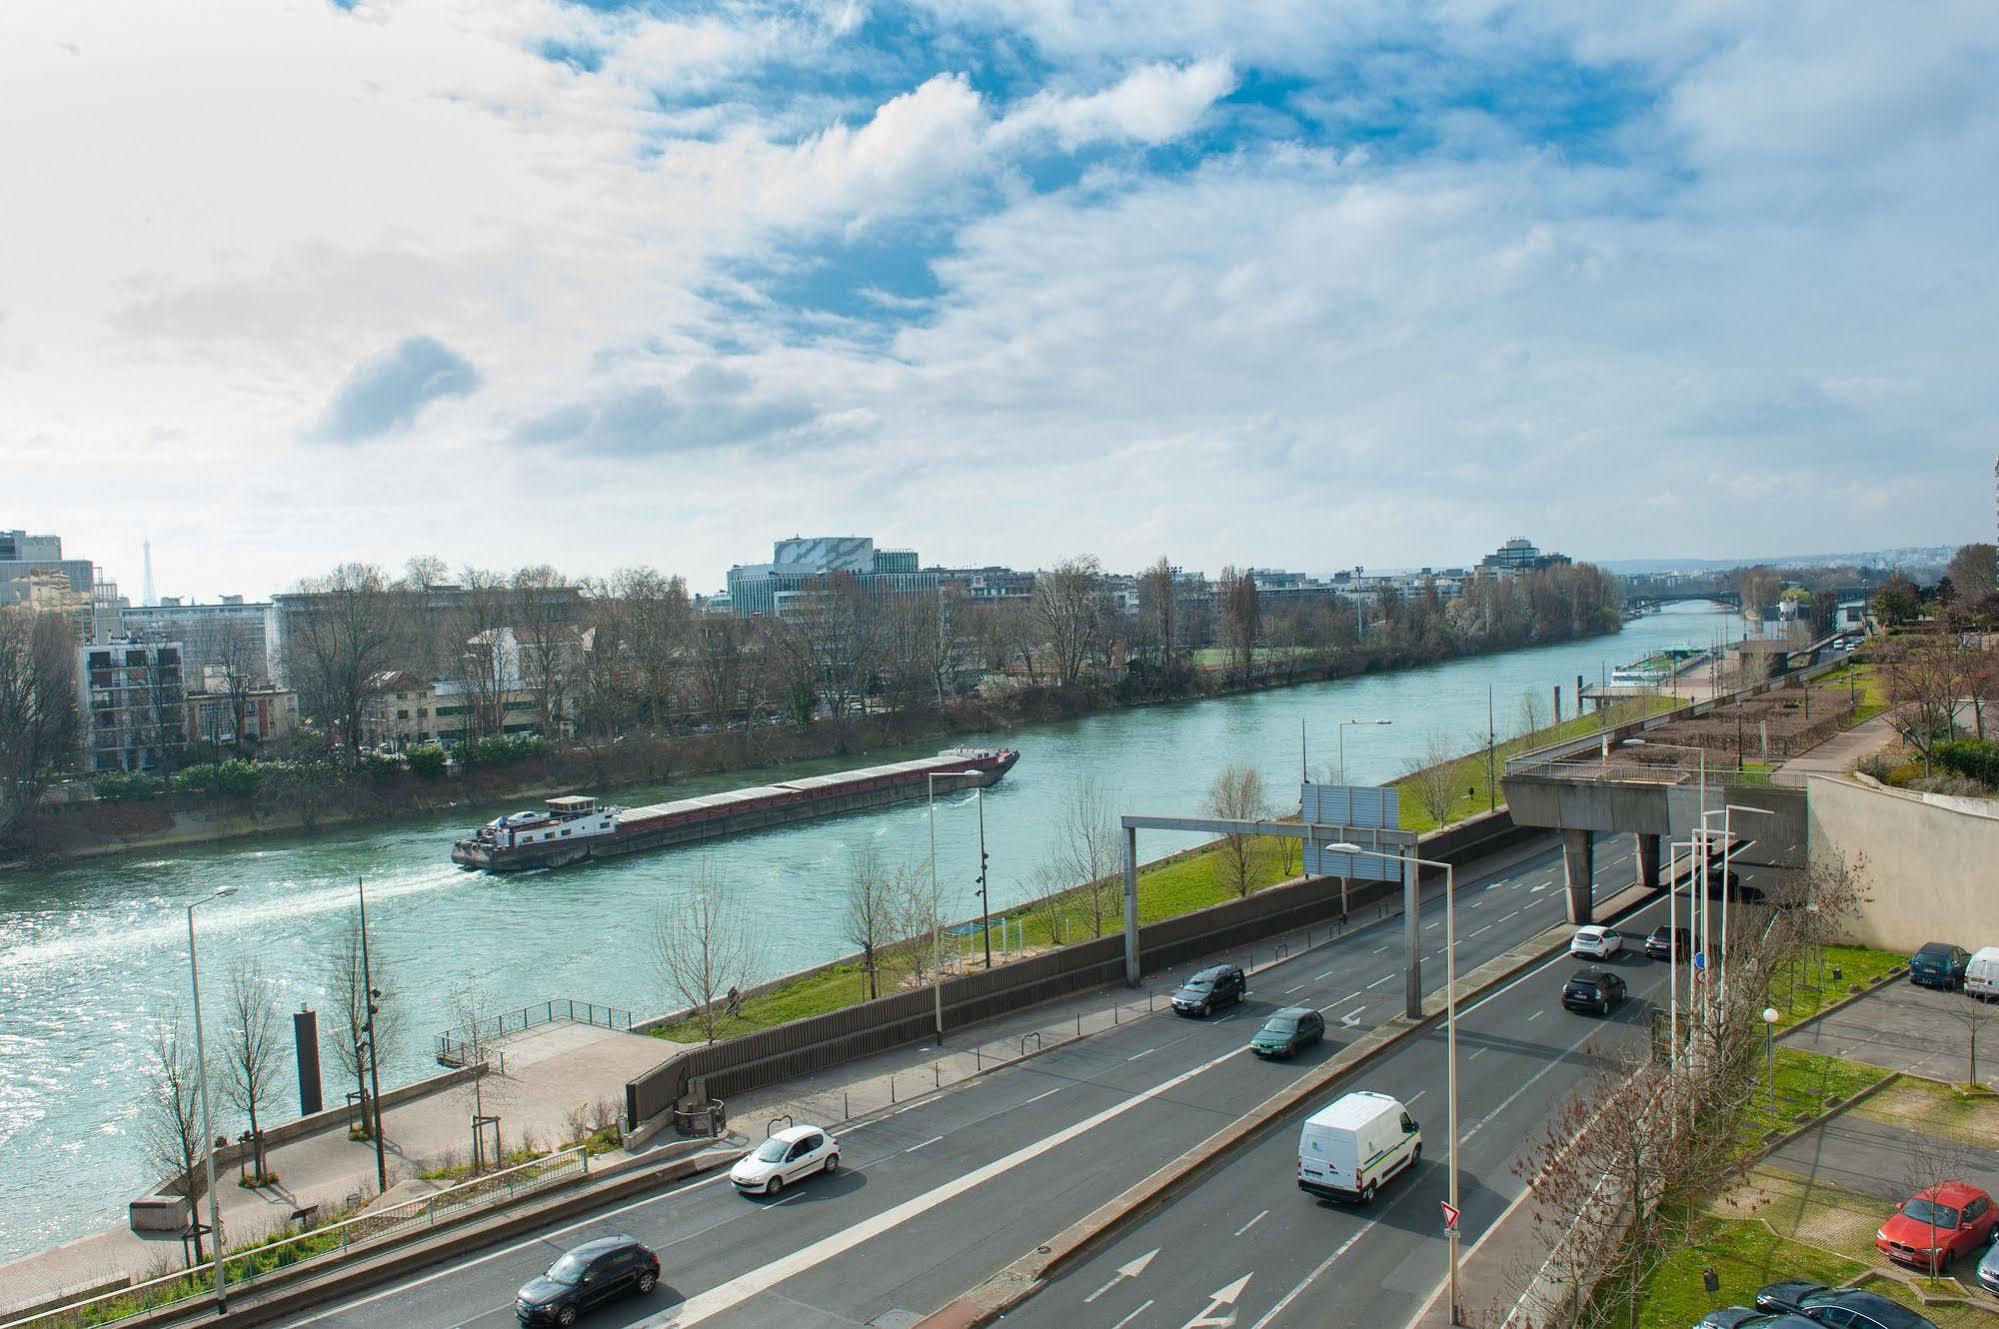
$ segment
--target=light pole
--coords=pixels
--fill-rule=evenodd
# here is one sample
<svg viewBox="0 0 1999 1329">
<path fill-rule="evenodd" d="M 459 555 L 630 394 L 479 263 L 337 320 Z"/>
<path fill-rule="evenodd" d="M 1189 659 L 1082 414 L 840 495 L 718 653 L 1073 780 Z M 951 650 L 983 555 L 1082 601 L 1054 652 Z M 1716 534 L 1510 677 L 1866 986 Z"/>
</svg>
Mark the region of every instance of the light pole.
<svg viewBox="0 0 1999 1329">
<path fill-rule="evenodd" d="M 979 884 L 978 893 L 981 903 L 982 934 L 984 941 L 984 967 L 990 970 L 992 962 L 988 889 L 988 854 L 986 848 L 983 815 L 983 786 L 979 786 L 977 792 L 978 825 L 979 833 Z"/>
<path fill-rule="evenodd" d="M 935 1032 L 940 1043 L 944 1035 L 944 1025 L 941 992 L 941 890 L 939 885 L 935 807 L 935 780 L 941 775 L 957 775 L 961 772 L 929 772 L 927 776 L 930 840 L 930 862 L 932 885 L 932 893 L 929 901 L 933 927 L 933 993 Z"/>
<path fill-rule="evenodd" d="M 1695 833 L 1695 869 L 1701 880 L 1702 890 L 1702 906 L 1699 911 L 1699 952 L 1704 958 L 1708 952 L 1709 934 L 1709 910 L 1706 906 L 1706 850 L 1704 837 Z M 1619 746 L 1632 747 L 1655 747 L 1661 749 L 1696 753 L 1699 760 L 1698 798 L 1701 817 L 1706 815 L 1706 754 L 1704 748 L 1678 744 L 1648 743 L 1646 739 L 1634 737 L 1624 740 Z M 1704 1010 L 1707 1004 L 1709 983 L 1702 979 L 1701 1004 Z M 1705 823 L 1698 817 L 1695 824 L 1697 829 Z"/>
<path fill-rule="evenodd" d="M 214 1290 L 217 1314 L 227 1314 L 223 1247 L 215 1173 L 215 1138 L 202 1022 L 194 916 L 196 907 L 211 900 L 234 895 L 237 887 L 224 887 L 187 905 L 190 971 L 197 1053 L 197 1080 L 200 1091 L 203 1129 L 205 1140 L 206 1180 L 209 1210 Z M 198 1233 L 199 1217 L 193 1216 Z"/>
<path fill-rule="evenodd" d="M 375 1004 L 381 993 L 373 987 L 365 907 L 365 886 L 363 880 L 357 877 L 357 889 L 365 1020 L 363 1028 L 367 1038 L 370 1083 L 368 1111 L 363 1115 L 368 1116 L 378 1170 L 378 1195 L 385 1194 L 388 1189 L 380 1093 L 375 1019 L 380 1008 Z"/>
<path fill-rule="evenodd" d="M 1779 1012 L 1773 1007 L 1766 1007 L 1761 1015 L 1766 1026 L 1766 1061 L 1771 1109 L 1774 1113 L 1776 1106 L 1776 1097 L 1774 1081 L 1774 1028 L 1780 1017 Z"/>
<path fill-rule="evenodd" d="M 1749 815 L 1775 815 L 1773 810 L 1725 803 L 1721 809 L 1703 811 L 1701 830 L 1707 835 L 1719 834 L 1722 838 L 1722 890 L 1721 927 L 1722 951 L 1717 967 L 1717 999 L 1725 1012 L 1727 991 L 1726 978 L 1729 948 L 1730 869 L 1735 840 L 1732 829 L 1732 813 L 1739 812 Z M 1707 819 L 1715 816 L 1723 817 L 1723 827 L 1717 832 L 1706 826 Z"/>
<path fill-rule="evenodd" d="M 1338 731 L 1340 736 L 1339 747 L 1339 782 L 1343 787 L 1346 783 L 1346 778 L 1344 762 L 1344 731 L 1346 727 L 1368 724 L 1383 726 L 1392 724 L 1393 720 L 1383 719 L 1349 719 L 1339 722 Z"/>
<path fill-rule="evenodd" d="M 1326 846 L 1324 852 L 1371 856 L 1418 867 L 1442 868 L 1446 875 L 1444 955 L 1447 1062 L 1448 1199 L 1452 1210 L 1461 1214 L 1459 1187 L 1457 1063 L 1455 985 L 1454 870 L 1450 863 L 1370 850 L 1347 841 Z M 1459 1284 L 1459 1232 L 1455 1226 L 1447 1231 L 1449 1304 L 1452 1325 L 1462 1324 Z"/>
</svg>

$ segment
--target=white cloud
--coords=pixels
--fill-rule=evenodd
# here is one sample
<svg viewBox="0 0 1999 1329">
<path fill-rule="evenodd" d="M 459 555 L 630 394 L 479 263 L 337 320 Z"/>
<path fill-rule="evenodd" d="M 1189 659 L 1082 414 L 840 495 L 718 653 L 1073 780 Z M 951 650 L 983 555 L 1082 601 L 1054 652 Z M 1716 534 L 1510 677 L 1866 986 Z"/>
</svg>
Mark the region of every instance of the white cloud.
<svg viewBox="0 0 1999 1329">
<path fill-rule="evenodd" d="M 1114 86 L 1097 93 L 1075 96 L 1040 93 L 1006 116 L 998 131 L 1003 140 L 1043 132 L 1050 133 L 1067 149 L 1098 141 L 1132 141 L 1155 145 L 1182 137 L 1194 128 L 1213 103 L 1233 90 L 1238 80 L 1229 59 L 1217 57 L 1195 61 L 1184 66 L 1160 62 L 1139 67 Z"/>
</svg>

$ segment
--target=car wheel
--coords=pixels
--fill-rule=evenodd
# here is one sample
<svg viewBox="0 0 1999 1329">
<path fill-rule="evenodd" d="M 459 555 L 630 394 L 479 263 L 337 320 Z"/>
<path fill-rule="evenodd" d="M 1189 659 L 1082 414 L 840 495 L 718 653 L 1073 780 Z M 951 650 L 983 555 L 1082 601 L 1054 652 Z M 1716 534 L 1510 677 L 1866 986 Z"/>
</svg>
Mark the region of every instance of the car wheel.
<svg viewBox="0 0 1999 1329">
<path fill-rule="evenodd" d="M 1414 1147 L 1410 1165 L 1412 1168 L 1420 1163 L 1422 1158 L 1422 1146 L 1420 1142 Z"/>
<path fill-rule="evenodd" d="M 773 1175 L 767 1183 L 764 1192 L 766 1196 L 775 1196 L 781 1193 L 784 1183 L 781 1176 Z"/>
<path fill-rule="evenodd" d="M 832 1175 L 837 1172 L 839 1165 L 839 1157 L 837 1153 L 829 1155 L 824 1165 L 823 1172 L 828 1175 Z"/>
<path fill-rule="evenodd" d="M 1372 1204 L 1376 1194 L 1377 1188 L 1375 1181 L 1368 1181 L 1364 1186 L 1361 1192 L 1360 1199 L 1363 1205 Z"/>
<path fill-rule="evenodd" d="M 576 1323 L 577 1313 L 574 1307 L 566 1306 L 557 1314 L 557 1323 L 566 1329 Z"/>
<path fill-rule="evenodd" d="M 646 1295 L 651 1293 L 657 1284 L 657 1275 L 651 1271 L 641 1273 L 635 1288 L 640 1295 Z"/>
</svg>

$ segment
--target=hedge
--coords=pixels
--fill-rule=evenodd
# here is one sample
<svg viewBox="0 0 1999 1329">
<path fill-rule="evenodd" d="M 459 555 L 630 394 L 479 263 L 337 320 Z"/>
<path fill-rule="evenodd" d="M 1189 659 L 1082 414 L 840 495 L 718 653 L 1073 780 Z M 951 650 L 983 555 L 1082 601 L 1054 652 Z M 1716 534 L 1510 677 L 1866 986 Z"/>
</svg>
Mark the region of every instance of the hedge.
<svg viewBox="0 0 1999 1329">
<path fill-rule="evenodd" d="M 1946 769 L 1989 786 L 1999 786 L 1999 743 L 1973 738 L 1966 738 L 1936 744 L 1932 749 L 1932 759 Z"/>
</svg>

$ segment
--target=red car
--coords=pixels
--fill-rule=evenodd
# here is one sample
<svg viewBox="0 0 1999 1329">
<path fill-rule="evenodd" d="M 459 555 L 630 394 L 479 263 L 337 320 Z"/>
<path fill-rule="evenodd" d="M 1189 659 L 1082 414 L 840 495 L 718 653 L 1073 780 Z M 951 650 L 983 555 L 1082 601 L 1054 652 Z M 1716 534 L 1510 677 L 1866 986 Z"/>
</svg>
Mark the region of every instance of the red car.
<svg viewBox="0 0 1999 1329">
<path fill-rule="evenodd" d="M 1985 1190 L 1962 1181 L 1948 1181 L 1925 1189 L 1897 1206 L 1898 1212 L 1885 1223 L 1875 1237 L 1877 1249 L 1892 1261 L 1934 1274 L 1940 1273 L 1955 1259 L 1991 1242 L 1996 1217 L 1991 1196 Z"/>
</svg>

